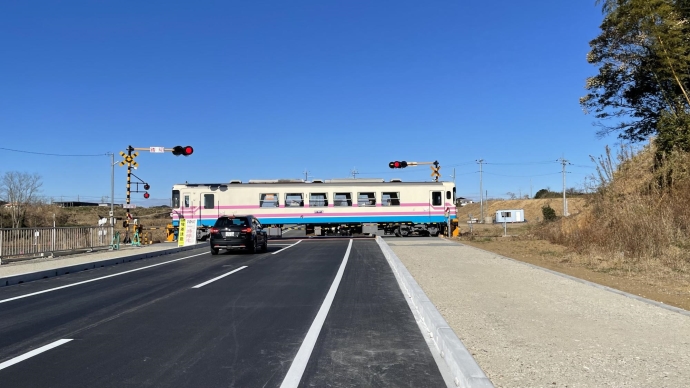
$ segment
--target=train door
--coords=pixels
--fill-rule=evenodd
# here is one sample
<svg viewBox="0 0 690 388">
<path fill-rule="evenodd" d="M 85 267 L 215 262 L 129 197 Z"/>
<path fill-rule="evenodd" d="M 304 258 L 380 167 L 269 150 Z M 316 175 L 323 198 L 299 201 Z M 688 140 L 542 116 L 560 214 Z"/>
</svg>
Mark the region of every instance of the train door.
<svg viewBox="0 0 690 388">
<path fill-rule="evenodd" d="M 189 192 L 182 192 L 181 195 L 181 205 L 180 203 L 181 213 L 184 219 L 185 218 L 192 218 L 195 216 L 194 215 L 192 207 L 192 194 Z"/>
<path fill-rule="evenodd" d="M 444 211 L 443 200 L 443 191 L 430 191 L 429 204 L 428 221 L 429 223 L 433 222 L 433 216 L 434 212 L 440 211 Z"/>
<path fill-rule="evenodd" d="M 196 218 L 200 220 L 200 224 L 203 225 L 204 215 L 207 220 L 213 218 L 218 218 L 220 214 L 216 214 L 219 210 L 216 205 L 215 201 L 215 197 L 214 193 L 210 192 L 201 192 L 199 199 L 199 208 L 197 212 Z"/>
</svg>

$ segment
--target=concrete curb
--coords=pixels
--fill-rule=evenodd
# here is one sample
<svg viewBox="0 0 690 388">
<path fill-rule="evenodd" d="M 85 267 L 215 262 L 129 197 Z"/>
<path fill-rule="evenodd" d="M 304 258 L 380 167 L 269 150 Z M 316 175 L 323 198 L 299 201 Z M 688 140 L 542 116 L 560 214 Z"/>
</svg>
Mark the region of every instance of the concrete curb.
<svg viewBox="0 0 690 388">
<path fill-rule="evenodd" d="M 456 386 L 468 388 L 493 388 L 494 386 L 467 349 L 418 284 L 397 256 L 383 238 L 377 236 L 377 241 L 384 255 L 389 263 L 410 306 L 417 311 L 420 317 L 429 337 L 436 347 L 452 374 Z"/>
<path fill-rule="evenodd" d="M 57 268 L 0 277 L 0 287 L 18 284 L 82 271 L 129 262 L 166 255 L 196 249 L 204 247 L 207 244 L 197 244 L 191 246 L 171 248 L 159 251 L 136 254 L 114 258 L 106 259 L 61 267 Z"/>
<path fill-rule="evenodd" d="M 553 270 L 497 254 L 493 252 L 452 240 L 446 239 L 455 243 L 460 246 L 468 247 L 469 248 L 493 255 L 498 258 L 508 260 L 540 270 L 590 286 L 627 297 L 633 299 L 683 315 L 690 316 L 690 311 L 669 305 L 620 290 L 569 275 Z"/>
</svg>

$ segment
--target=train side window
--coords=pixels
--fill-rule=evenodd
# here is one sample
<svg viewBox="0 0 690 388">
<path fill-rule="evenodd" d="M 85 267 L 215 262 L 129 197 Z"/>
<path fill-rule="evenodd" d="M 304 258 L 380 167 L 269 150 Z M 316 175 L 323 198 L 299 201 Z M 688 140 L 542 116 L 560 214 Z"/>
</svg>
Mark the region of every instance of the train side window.
<svg viewBox="0 0 690 388">
<path fill-rule="evenodd" d="M 287 193 L 285 196 L 285 206 L 288 207 L 303 207 L 304 205 L 303 194 L 301 193 Z"/>
<path fill-rule="evenodd" d="M 452 193 L 453 197 L 452 199 L 453 204 L 456 204 L 457 200 L 456 195 L 456 189 L 457 188 L 453 187 L 453 195 Z"/>
<path fill-rule="evenodd" d="M 335 193 L 334 198 L 334 206 L 352 206 L 352 202 L 351 193 Z"/>
<path fill-rule="evenodd" d="M 204 194 L 204 209 L 214 209 L 214 194 Z"/>
<path fill-rule="evenodd" d="M 184 206 L 185 208 L 189 208 L 190 206 L 189 195 L 185 195 L 184 198 Z"/>
<path fill-rule="evenodd" d="M 438 191 L 434 191 L 433 193 L 432 191 L 432 206 L 441 206 L 442 204 L 442 192 Z"/>
<path fill-rule="evenodd" d="M 172 208 L 176 209 L 180 207 L 180 191 L 178 190 L 173 190 L 172 193 Z"/>
<path fill-rule="evenodd" d="M 260 207 L 279 207 L 278 198 L 278 194 L 276 193 L 263 193 L 261 194 L 260 195 Z"/>
<path fill-rule="evenodd" d="M 358 193 L 358 206 L 362 207 L 365 206 L 375 206 L 376 204 L 376 200 L 375 193 L 373 192 L 361 192 L 363 193 Z"/>
<path fill-rule="evenodd" d="M 309 202 L 309 206 L 312 207 L 327 207 L 328 205 L 328 198 L 326 193 L 310 193 Z"/>
<path fill-rule="evenodd" d="M 383 192 L 382 195 L 382 206 L 400 206 L 400 200 L 399 193 L 397 192 Z"/>
<path fill-rule="evenodd" d="M 447 191 L 446 192 L 446 198 L 447 200 L 451 200 L 451 191 L 449 190 Z"/>
</svg>

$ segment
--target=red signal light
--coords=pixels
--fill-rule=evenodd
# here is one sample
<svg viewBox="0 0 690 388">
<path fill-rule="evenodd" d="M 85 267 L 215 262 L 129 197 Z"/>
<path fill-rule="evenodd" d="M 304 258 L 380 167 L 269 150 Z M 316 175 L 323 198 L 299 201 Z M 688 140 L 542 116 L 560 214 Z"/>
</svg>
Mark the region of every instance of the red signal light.
<svg viewBox="0 0 690 388">
<path fill-rule="evenodd" d="M 143 195 L 144 198 L 147 199 L 150 197 L 149 193 L 147 192 L 146 191 Z"/>
<path fill-rule="evenodd" d="M 390 168 L 404 168 L 408 165 L 406 161 L 393 161 L 395 162 L 390 162 L 389 165 Z"/>
<path fill-rule="evenodd" d="M 178 156 L 180 155 L 187 156 L 191 155 L 193 152 L 193 147 L 191 146 L 184 146 L 186 147 L 178 146 L 174 146 L 172 150 L 173 155 Z"/>
</svg>

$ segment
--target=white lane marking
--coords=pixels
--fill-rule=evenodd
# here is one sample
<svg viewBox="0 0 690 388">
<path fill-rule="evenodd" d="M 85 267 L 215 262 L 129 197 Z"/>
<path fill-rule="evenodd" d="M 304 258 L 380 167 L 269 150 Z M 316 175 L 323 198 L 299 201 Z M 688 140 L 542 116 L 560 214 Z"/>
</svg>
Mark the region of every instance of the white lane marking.
<svg viewBox="0 0 690 388">
<path fill-rule="evenodd" d="M 4 362 L 0 364 L 0 370 L 4 369 L 27 359 L 54 348 L 69 342 L 73 339 L 61 339 L 59 340 L 31 351 Z"/>
<path fill-rule="evenodd" d="M 288 246 L 293 244 L 269 244 L 269 246 Z"/>
<path fill-rule="evenodd" d="M 2 300 L 0 300 L 0 304 L 11 301 L 28 297 L 41 294 L 58 290 L 75 286 L 92 282 L 109 278 L 154 267 L 190 258 L 202 255 L 208 254 L 208 252 L 198 254 L 189 256 L 160 263 L 147 266 L 122 272 L 88 280 L 53 288 L 45 290 L 27 294 Z"/>
<path fill-rule="evenodd" d="M 206 285 L 223 278 L 239 271 L 245 268 L 247 268 L 247 266 L 242 266 L 230 272 L 217 277 L 192 287 L 193 288 L 200 288 Z"/>
<path fill-rule="evenodd" d="M 300 240 L 293 244 L 291 244 L 277 251 L 272 253 L 274 255 L 281 252 L 282 251 L 298 244 L 303 240 Z"/>
<path fill-rule="evenodd" d="M 342 278 L 350 253 L 353 241 L 351 238 L 349 244 L 340 267 L 330 288 L 307 334 L 280 387 L 283 388 L 289 388 L 298 387 L 318 337 L 329 311 Z"/>
</svg>

